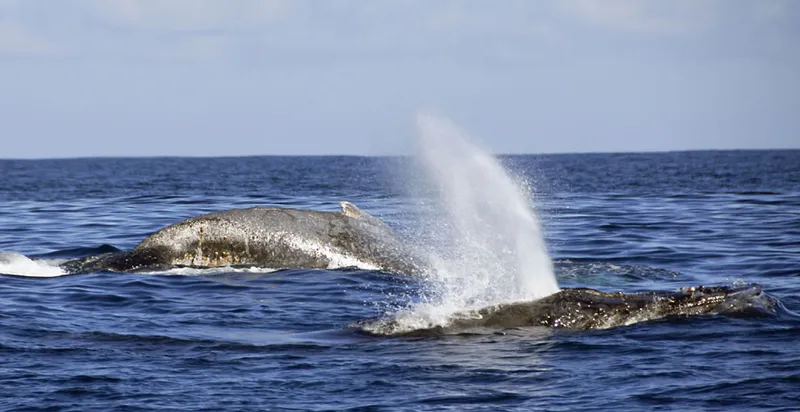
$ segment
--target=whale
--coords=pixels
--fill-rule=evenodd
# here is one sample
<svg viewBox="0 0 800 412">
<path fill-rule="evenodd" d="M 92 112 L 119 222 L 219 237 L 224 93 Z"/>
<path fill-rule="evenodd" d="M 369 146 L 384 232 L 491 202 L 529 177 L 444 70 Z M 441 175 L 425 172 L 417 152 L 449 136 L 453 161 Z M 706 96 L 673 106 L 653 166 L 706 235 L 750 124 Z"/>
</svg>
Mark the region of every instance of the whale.
<svg viewBox="0 0 800 412">
<path fill-rule="evenodd" d="M 431 267 L 425 254 L 407 244 L 383 221 L 361 210 L 350 202 L 342 201 L 338 212 L 285 208 L 265 208 L 233 209 L 193 217 L 166 227 L 150 235 L 129 251 L 113 249 L 105 253 L 67 261 L 59 266 L 70 274 L 101 272 L 148 272 L 182 268 L 255 267 L 277 269 L 331 269 L 355 267 L 400 275 L 427 275 Z M 370 335 L 423 337 L 530 327 L 543 327 L 574 330 L 606 329 L 659 319 L 705 315 L 766 316 L 777 314 L 778 301 L 764 292 L 760 284 L 741 286 L 708 286 L 687 287 L 674 291 L 608 292 L 587 288 L 564 288 L 553 294 L 533 301 L 511 302 L 457 311 L 443 322 L 425 325 L 415 320 L 411 328 L 400 314 L 390 318 L 362 320 L 348 325 Z"/>
<path fill-rule="evenodd" d="M 677 318 L 704 315 L 752 316 L 769 316 L 777 314 L 777 300 L 764 292 L 762 285 L 753 284 L 739 287 L 723 286 L 707 286 L 688 287 L 675 291 L 639 292 L 635 293 L 605 292 L 587 288 L 567 288 L 546 297 L 532 301 L 506 303 L 456 312 L 440 324 L 407 328 L 399 316 L 383 319 L 360 321 L 350 325 L 368 334 L 387 336 L 425 337 L 467 333 L 480 330 L 498 330 L 528 327 L 543 327 L 578 330 L 606 329 L 665 318 Z"/>
<path fill-rule="evenodd" d="M 177 268 L 257 267 L 277 269 L 328 269 L 356 267 L 398 274 L 420 274 L 423 266 L 421 256 L 404 243 L 387 224 L 346 201 L 341 201 L 341 211 L 333 212 L 287 208 L 271 208 L 259 207 L 221 211 L 193 217 L 166 227 L 148 236 L 130 251 L 115 251 L 67 261 L 60 265 L 63 270 L 72 274 L 104 271 L 121 272 L 159 271 Z"/>
</svg>

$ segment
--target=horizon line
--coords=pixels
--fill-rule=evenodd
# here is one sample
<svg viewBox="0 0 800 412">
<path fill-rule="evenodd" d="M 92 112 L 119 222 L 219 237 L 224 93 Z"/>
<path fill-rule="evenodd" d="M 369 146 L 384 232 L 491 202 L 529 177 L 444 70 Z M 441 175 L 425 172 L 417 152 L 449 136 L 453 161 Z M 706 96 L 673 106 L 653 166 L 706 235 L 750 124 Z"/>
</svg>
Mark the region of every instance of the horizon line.
<svg viewBox="0 0 800 412">
<path fill-rule="evenodd" d="M 115 159 L 119 160 L 142 159 L 219 159 L 272 157 L 277 158 L 281 157 L 288 158 L 314 157 L 363 158 L 394 158 L 413 157 L 413 154 L 343 154 L 251 154 L 214 156 L 210 155 L 114 155 L 47 157 L 0 157 L 0 161 L 29 161 L 52 160 L 90 160 Z M 592 155 L 603 154 L 607 155 L 636 154 L 658 154 L 704 152 L 749 152 L 782 151 L 800 151 L 800 147 L 786 147 L 782 148 L 736 148 L 714 149 L 693 149 L 659 150 L 611 151 L 561 152 L 519 153 L 510 152 L 506 153 L 491 153 L 492 156 L 500 157 L 521 156 L 553 156 L 576 155 Z"/>
</svg>

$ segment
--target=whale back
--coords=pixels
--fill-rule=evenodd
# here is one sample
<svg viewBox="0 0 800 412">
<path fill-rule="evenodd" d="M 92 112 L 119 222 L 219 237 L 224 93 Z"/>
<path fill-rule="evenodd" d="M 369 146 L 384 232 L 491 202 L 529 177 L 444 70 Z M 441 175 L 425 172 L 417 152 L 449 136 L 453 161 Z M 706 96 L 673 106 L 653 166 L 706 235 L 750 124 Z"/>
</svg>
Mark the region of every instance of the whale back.
<svg viewBox="0 0 800 412">
<path fill-rule="evenodd" d="M 493 327 L 516 327 L 521 326 L 520 322 L 526 325 L 576 329 L 604 329 L 672 316 L 691 316 L 708 314 L 731 313 L 741 303 L 745 301 L 753 305 L 745 305 L 751 309 L 761 306 L 765 311 L 774 313 L 774 301 L 763 293 L 760 284 L 744 288 L 718 287 L 699 287 L 667 292 L 643 292 L 626 294 L 621 292 L 604 292 L 586 288 L 576 288 L 566 289 L 537 301 L 507 304 L 481 309 L 485 325 Z"/>
<path fill-rule="evenodd" d="M 771 316 L 777 314 L 777 300 L 762 292 L 761 285 L 751 285 L 739 288 L 723 287 L 704 287 L 688 288 L 673 292 L 649 292 L 625 294 L 621 292 L 605 292 L 584 288 L 564 289 L 547 297 L 534 301 L 503 304 L 455 313 L 446 324 L 408 330 L 395 319 L 385 319 L 360 322 L 352 325 L 367 333 L 379 335 L 423 336 L 435 336 L 488 328 L 499 329 L 539 326 L 580 330 L 609 328 L 669 317 L 704 315 L 710 314 Z"/>
<path fill-rule="evenodd" d="M 187 219 L 159 230 L 142 241 L 126 258 L 130 267 L 118 268 L 124 271 L 146 269 L 150 267 L 193 267 L 254 266 L 277 268 L 331 268 L 351 266 L 402 273 L 418 271 L 412 256 L 388 225 L 347 202 L 340 202 L 341 212 L 330 212 L 283 208 L 262 208 L 236 209 L 212 213 Z"/>
</svg>

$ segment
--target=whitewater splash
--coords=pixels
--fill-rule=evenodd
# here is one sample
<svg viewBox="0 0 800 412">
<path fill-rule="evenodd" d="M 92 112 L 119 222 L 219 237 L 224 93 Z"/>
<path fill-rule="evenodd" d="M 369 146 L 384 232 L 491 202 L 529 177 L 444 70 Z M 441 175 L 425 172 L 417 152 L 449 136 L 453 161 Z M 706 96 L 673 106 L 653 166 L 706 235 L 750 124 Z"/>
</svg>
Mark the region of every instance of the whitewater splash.
<svg viewBox="0 0 800 412">
<path fill-rule="evenodd" d="M 11 252 L 0 252 L 0 274 L 27 277 L 57 277 L 71 274 L 58 266 L 67 260 L 62 259 L 58 260 L 42 260 L 32 259 L 19 253 Z M 254 273 L 265 274 L 274 272 L 280 269 L 257 267 L 218 267 L 216 268 L 174 268 L 160 271 L 144 272 L 139 272 L 139 275 L 172 275 L 195 276 L 207 276 L 220 274 L 239 273 Z"/>
<path fill-rule="evenodd" d="M 0 252 L 0 274 L 33 277 L 56 277 L 69 274 L 58 266 L 64 260 L 33 260 L 21 254 L 12 252 Z"/>
<path fill-rule="evenodd" d="M 416 304 L 408 311 L 395 315 L 395 320 L 405 328 L 412 329 L 439 324 L 456 312 L 468 308 L 475 308 L 504 303 L 539 299 L 559 291 L 537 218 L 530 203 L 530 194 L 508 174 L 495 158 L 468 140 L 464 133 L 448 120 L 424 113 L 417 116 L 418 133 L 417 158 L 423 172 L 423 181 L 413 183 L 433 191 L 434 215 L 423 219 L 427 237 L 440 257 L 434 259 L 430 279 L 433 283 L 433 293 L 425 302 Z"/>
</svg>

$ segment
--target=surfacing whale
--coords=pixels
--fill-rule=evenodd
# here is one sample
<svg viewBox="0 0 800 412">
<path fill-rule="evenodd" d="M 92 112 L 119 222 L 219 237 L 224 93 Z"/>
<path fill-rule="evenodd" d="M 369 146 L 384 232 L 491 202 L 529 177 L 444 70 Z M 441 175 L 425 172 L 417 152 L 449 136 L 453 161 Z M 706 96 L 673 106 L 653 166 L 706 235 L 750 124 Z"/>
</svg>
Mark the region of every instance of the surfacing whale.
<svg viewBox="0 0 800 412">
<path fill-rule="evenodd" d="M 346 267 L 357 267 L 401 274 L 416 274 L 420 272 L 419 259 L 384 222 L 364 212 L 350 202 L 340 202 L 341 212 L 329 212 L 284 208 L 266 208 L 260 207 L 222 211 L 190 218 L 159 230 L 145 239 L 132 250 L 113 252 L 64 262 L 60 267 L 70 273 L 84 273 L 102 271 L 127 272 L 156 271 L 179 267 L 202 268 L 225 267 L 261 267 L 279 269 L 301 268 L 310 269 L 328 269 Z"/>
<path fill-rule="evenodd" d="M 103 271 L 126 272 L 156 271 L 179 267 L 203 268 L 224 267 L 264 267 L 277 269 L 306 268 L 332 269 L 353 266 L 404 275 L 424 274 L 427 266 L 421 254 L 404 244 L 384 222 L 360 210 L 350 202 L 340 202 L 341 212 L 327 212 L 282 208 L 258 208 L 228 210 L 190 218 L 155 232 L 130 251 L 116 251 L 65 262 L 60 266 L 70 274 Z M 509 303 L 455 313 L 443 324 L 411 329 L 399 317 L 358 322 L 351 325 L 373 335 L 430 336 L 464 333 L 478 329 L 493 330 L 537 326 L 580 330 L 609 328 L 669 317 L 718 314 L 733 315 L 776 315 L 778 305 L 775 299 L 763 292 L 760 284 L 741 287 L 693 287 L 671 292 L 643 292 L 639 293 L 605 292 L 584 288 L 568 288 L 536 301 Z"/>
<path fill-rule="evenodd" d="M 464 333 L 478 329 L 503 329 L 538 326 L 579 330 L 604 329 L 664 318 L 714 314 L 748 316 L 763 316 L 776 315 L 777 301 L 762 291 L 762 286 L 755 284 L 737 288 L 721 286 L 711 287 L 692 287 L 670 292 L 646 292 L 626 294 L 619 292 L 606 292 L 585 288 L 564 289 L 552 295 L 535 301 L 511 303 L 454 313 L 444 325 L 436 325 L 410 330 L 397 318 L 363 321 L 351 325 L 367 333 L 376 335 L 424 337 Z"/>
</svg>

